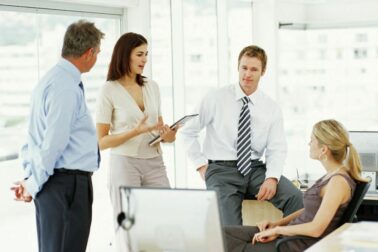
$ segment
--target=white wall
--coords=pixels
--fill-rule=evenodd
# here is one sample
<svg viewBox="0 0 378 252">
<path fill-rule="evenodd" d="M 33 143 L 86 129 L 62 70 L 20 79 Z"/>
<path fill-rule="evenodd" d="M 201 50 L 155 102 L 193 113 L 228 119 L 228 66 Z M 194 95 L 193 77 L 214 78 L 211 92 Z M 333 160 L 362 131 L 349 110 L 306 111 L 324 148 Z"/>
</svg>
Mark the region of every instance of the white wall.
<svg viewBox="0 0 378 252">
<path fill-rule="evenodd" d="M 261 81 L 260 87 L 273 98 L 277 98 L 277 73 L 278 61 L 277 59 L 278 55 L 277 51 L 278 45 L 278 26 L 279 22 L 303 22 L 305 19 L 305 9 L 302 4 L 290 3 L 274 0 L 268 0 L 258 1 L 259 0 L 253 2 L 253 43 L 263 48 L 266 52 L 268 56 L 268 60 L 267 71 L 264 77 Z"/>
</svg>

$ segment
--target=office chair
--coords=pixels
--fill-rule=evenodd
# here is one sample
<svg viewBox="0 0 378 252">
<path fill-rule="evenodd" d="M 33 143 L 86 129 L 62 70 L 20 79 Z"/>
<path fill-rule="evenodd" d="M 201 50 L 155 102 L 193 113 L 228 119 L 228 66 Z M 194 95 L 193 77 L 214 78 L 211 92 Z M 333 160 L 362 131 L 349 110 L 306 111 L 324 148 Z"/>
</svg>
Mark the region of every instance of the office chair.
<svg viewBox="0 0 378 252">
<path fill-rule="evenodd" d="M 356 213 L 362 202 L 367 192 L 370 185 L 370 182 L 362 182 L 358 181 L 357 183 L 356 181 L 356 186 L 355 191 L 349 204 L 338 225 L 338 227 L 344 224 L 345 223 L 349 223 L 356 222 L 357 220 Z M 294 240 L 308 240 L 317 241 L 321 239 L 322 237 L 317 238 L 308 236 L 290 236 L 279 239 L 276 244 L 276 248 L 277 252 L 281 252 L 281 245 L 287 242 Z"/>
</svg>

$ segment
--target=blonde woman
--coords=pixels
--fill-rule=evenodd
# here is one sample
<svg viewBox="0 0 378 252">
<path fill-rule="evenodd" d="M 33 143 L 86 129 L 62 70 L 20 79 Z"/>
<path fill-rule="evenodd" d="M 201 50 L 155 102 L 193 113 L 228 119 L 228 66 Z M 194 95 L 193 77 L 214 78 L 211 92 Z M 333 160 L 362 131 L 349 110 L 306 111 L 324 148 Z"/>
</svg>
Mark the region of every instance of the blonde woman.
<svg viewBox="0 0 378 252">
<path fill-rule="evenodd" d="M 309 145 L 310 147 L 310 158 L 318 160 L 326 171 L 325 175 L 316 181 L 314 185 L 306 191 L 303 198 L 304 204 L 304 208 L 276 222 L 265 221 L 257 225 L 257 227 L 226 227 L 227 242 L 229 251 L 235 252 L 240 251 L 254 252 L 257 251 L 276 251 L 275 246 L 276 240 L 278 236 L 287 236 L 302 235 L 314 237 L 324 237 L 335 229 L 348 205 L 355 189 L 356 181 L 366 181 L 360 177 L 361 170 L 361 166 L 358 153 L 351 143 L 350 143 L 347 130 L 337 120 L 325 120 L 319 122 L 314 125 Z M 285 243 L 284 251 L 303 251 L 315 242 L 308 240 L 292 241 Z"/>
</svg>

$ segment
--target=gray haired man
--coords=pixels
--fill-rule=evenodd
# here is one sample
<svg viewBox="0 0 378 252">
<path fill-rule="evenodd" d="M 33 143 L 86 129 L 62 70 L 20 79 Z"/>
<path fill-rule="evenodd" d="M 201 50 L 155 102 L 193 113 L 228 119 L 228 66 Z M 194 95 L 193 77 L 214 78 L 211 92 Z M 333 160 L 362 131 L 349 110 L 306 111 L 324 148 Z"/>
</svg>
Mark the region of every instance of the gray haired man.
<svg viewBox="0 0 378 252">
<path fill-rule="evenodd" d="M 86 21 L 82 20 L 70 25 L 65 34 L 62 52 L 62 57 L 57 64 L 48 71 L 35 88 L 32 95 L 30 121 L 29 121 L 27 142 L 22 150 L 23 164 L 26 174 L 25 179 L 16 183 L 12 189 L 17 200 L 26 202 L 35 201 L 39 251 L 43 252 L 60 251 L 85 251 L 87 245 L 91 223 L 93 195 L 91 176 L 99 167 L 100 158 L 94 125 L 85 101 L 84 88 L 81 78 L 82 73 L 89 72 L 96 62 L 97 56 L 100 51 L 100 42 L 104 35 L 94 24 Z"/>
</svg>

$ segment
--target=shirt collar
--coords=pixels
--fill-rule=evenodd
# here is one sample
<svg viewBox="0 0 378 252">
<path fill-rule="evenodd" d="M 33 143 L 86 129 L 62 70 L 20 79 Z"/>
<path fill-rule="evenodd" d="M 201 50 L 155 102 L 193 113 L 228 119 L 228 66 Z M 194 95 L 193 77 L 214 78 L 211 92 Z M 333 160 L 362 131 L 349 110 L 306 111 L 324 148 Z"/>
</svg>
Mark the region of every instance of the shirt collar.
<svg viewBox="0 0 378 252">
<path fill-rule="evenodd" d="M 241 100 L 242 98 L 246 96 L 246 95 L 241 88 L 239 83 L 235 83 L 235 100 Z M 255 92 L 248 96 L 251 102 L 251 103 L 255 105 L 258 100 L 258 98 L 260 95 L 260 91 L 257 89 Z"/>
<path fill-rule="evenodd" d="M 78 86 L 81 82 L 81 74 L 78 68 L 69 61 L 64 58 L 62 58 L 58 61 L 57 65 L 70 73 L 73 78 L 74 81 Z"/>
</svg>

